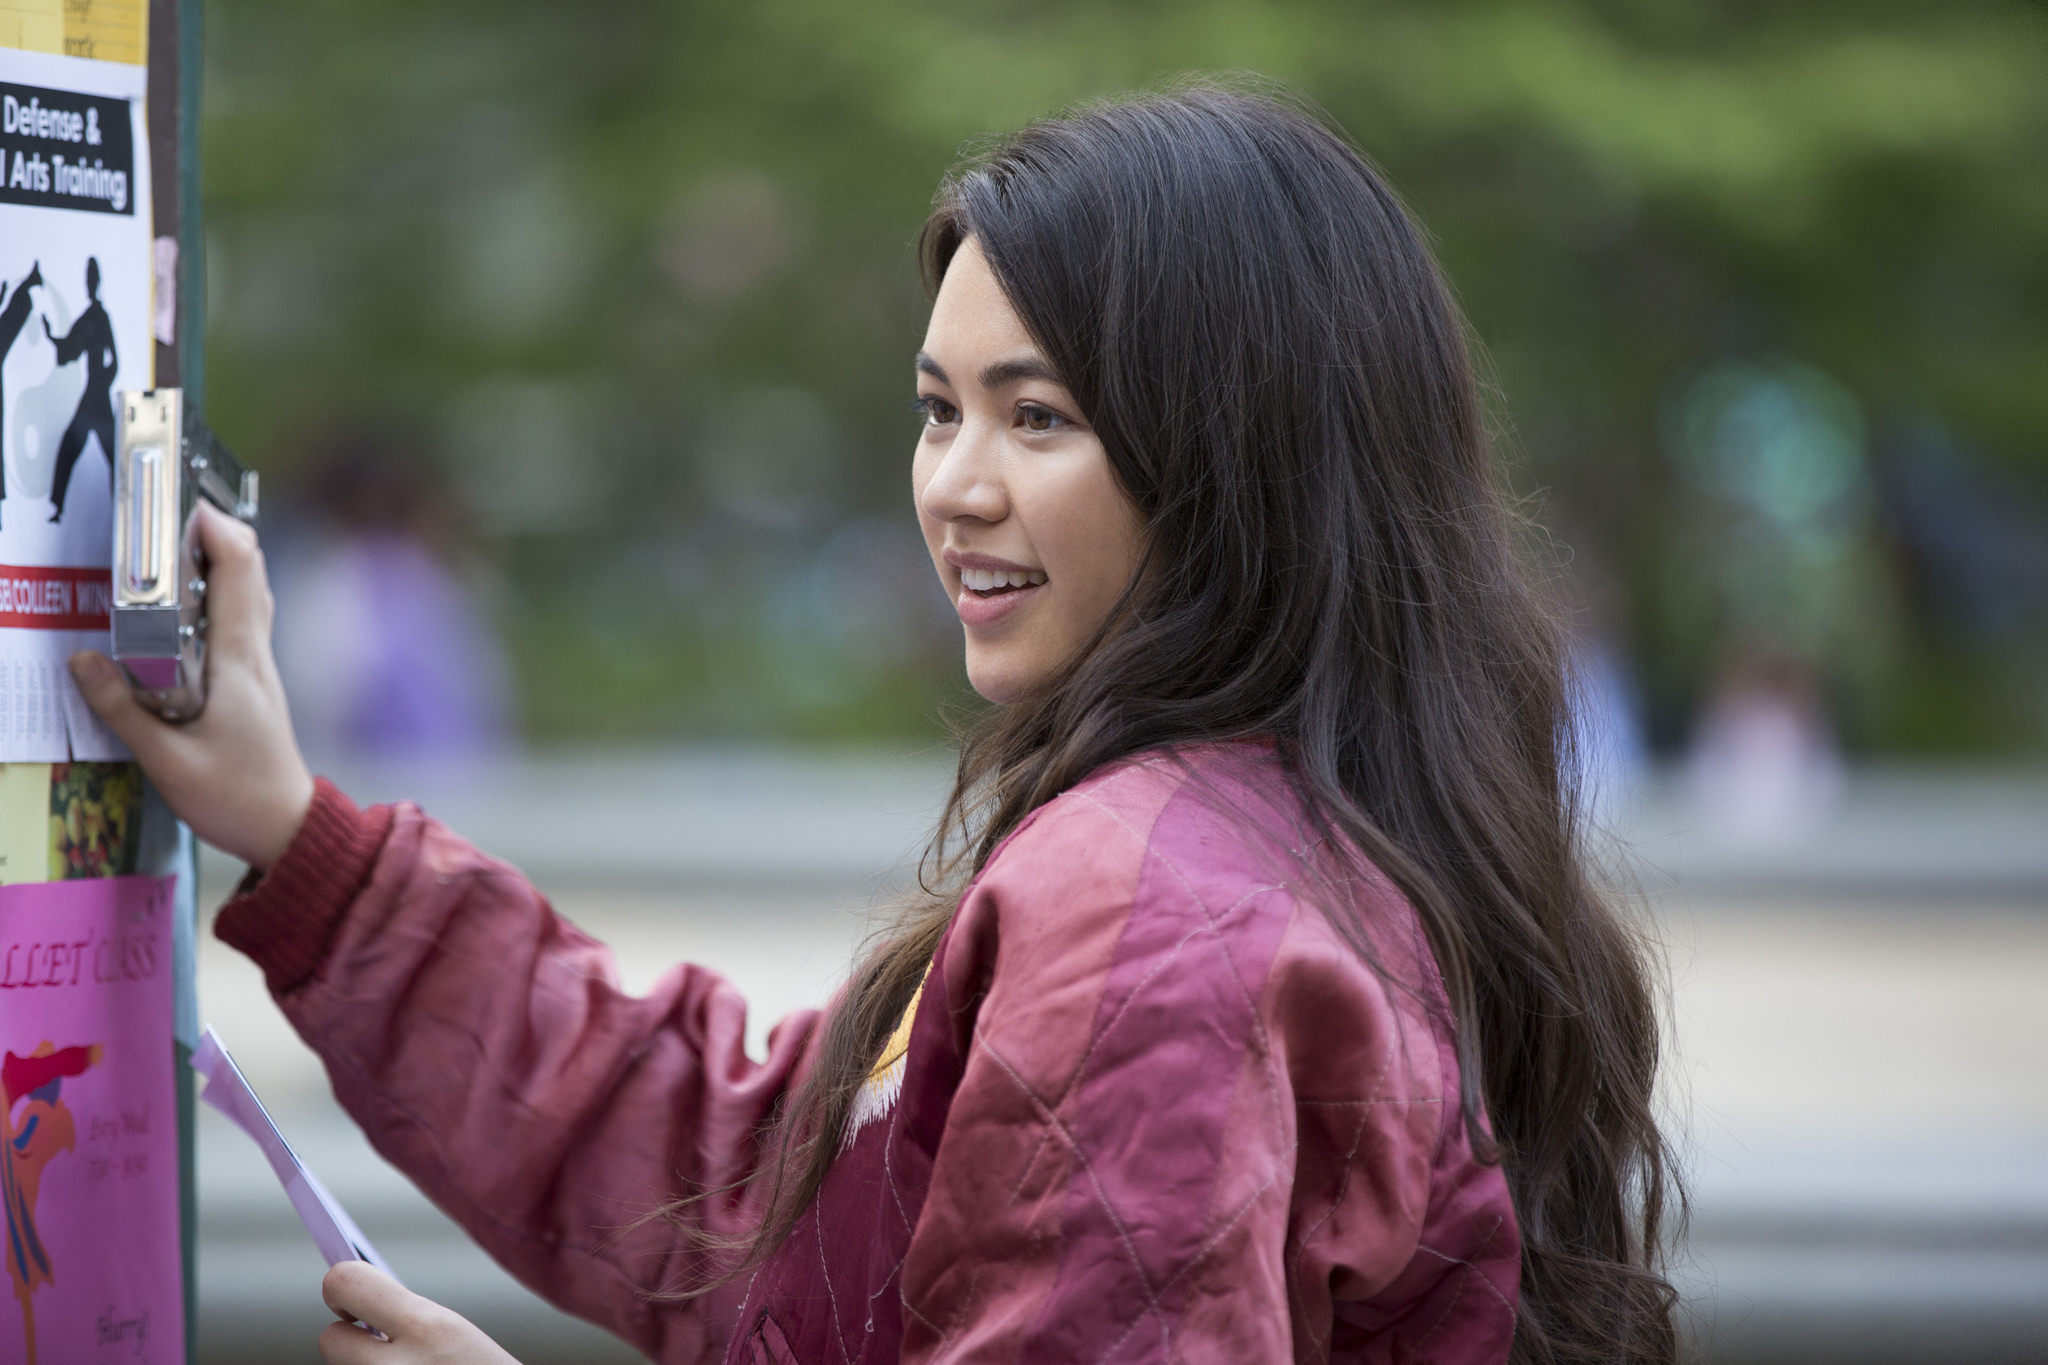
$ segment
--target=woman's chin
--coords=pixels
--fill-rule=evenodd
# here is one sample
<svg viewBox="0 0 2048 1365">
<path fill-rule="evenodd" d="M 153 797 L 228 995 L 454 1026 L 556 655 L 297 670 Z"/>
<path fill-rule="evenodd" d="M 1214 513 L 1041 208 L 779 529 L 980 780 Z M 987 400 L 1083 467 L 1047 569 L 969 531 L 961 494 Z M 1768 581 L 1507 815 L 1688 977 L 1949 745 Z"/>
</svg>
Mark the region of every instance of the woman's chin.
<svg viewBox="0 0 2048 1365">
<path fill-rule="evenodd" d="M 976 680 L 970 674 L 970 683 L 974 690 L 985 700 L 996 705 L 1005 705 L 1014 700 L 1020 693 L 1021 689 L 1014 688 L 1001 682 L 993 683 L 984 683 Z"/>
<path fill-rule="evenodd" d="M 977 657 L 981 652 L 970 649 L 966 663 L 969 682 L 975 691 L 986 700 L 997 705 L 1007 704 L 1021 697 L 1043 670 L 1020 666 L 1019 661 L 1000 658 Z"/>
</svg>

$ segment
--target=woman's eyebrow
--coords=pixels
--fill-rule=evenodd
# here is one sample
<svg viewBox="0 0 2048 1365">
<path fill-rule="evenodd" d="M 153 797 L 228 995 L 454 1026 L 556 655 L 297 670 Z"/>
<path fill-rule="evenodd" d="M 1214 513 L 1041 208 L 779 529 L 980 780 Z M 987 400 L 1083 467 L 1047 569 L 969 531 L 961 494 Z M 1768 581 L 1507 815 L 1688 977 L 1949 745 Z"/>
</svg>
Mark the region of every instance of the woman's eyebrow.
<svg viewBox="0 0 2048 1365">
<path fill-rule="evenodd" d="M 1036 355 L 991 363 L 980 372 L 979 379 L 982 388 L 991 389 L 1026 380 L 1040 380 L 1065 387 L 1060 377 L 1047 361 Z M 915 361 L 915 369 L 949 385 L 953 383 L 946 372 L 928 353 L 919 352 Z"/>
<path fill-rule="evenodd" d="M 979 377 L 982 388 L 994 389 L 1025 380 L 1040 380 L 1064 387 L 1061 378 L 1043 358 L 1036 355 L 993 363 L 982 370 Z"/>
</svg>

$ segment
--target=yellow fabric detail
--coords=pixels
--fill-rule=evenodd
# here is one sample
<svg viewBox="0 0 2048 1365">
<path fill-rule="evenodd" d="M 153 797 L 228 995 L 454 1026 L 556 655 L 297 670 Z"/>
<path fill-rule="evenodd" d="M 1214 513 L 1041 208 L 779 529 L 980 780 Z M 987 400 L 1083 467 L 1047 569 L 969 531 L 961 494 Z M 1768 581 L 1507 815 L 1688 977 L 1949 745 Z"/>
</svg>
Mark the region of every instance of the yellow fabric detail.
<svg viewBox="0 0 2048 1365">
<path fill-rule="evenodd" d="M 872 1083 L 880 1080 L 885 1072 L 905 1055 L 914 1019 L 930 969 L 928 964 L 924 977 L 903 1011 L 895 1028 L 870 1072 L 868 1081 Z"/>
</svg>

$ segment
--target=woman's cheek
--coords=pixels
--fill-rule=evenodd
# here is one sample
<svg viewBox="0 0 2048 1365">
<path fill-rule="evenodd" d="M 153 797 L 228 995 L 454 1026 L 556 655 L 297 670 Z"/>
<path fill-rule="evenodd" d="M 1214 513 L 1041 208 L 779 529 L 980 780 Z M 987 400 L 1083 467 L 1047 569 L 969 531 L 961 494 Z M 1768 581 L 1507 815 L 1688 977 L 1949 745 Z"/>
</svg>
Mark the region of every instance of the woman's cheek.
<svg viewBox="0 0 2048 1365">
<path fill-rule="evenodd" d="M 1040 544 L 1043 566 L 1059 592 L 1056 601 L 1065 648 L 1072 650 L 1091 636 L 1115 607 L 1135 570 L 1140 532 L 1135 514 L 1122 492 L 1107 475 L 1106 458 L 1098 453 L 1092 463 L 1099 467 L 1079 470 L 1063 501 L 1069 513 Z"/>
<path fill-rule="evenodd" d="M 926 512 L 925 493 L 938 464 L 928 443 L 920 439 L 912 465 L 913 512 L 942 589 L 951 599 L 957 594 L 942 559 L 946 524 Z"/>
</svg>

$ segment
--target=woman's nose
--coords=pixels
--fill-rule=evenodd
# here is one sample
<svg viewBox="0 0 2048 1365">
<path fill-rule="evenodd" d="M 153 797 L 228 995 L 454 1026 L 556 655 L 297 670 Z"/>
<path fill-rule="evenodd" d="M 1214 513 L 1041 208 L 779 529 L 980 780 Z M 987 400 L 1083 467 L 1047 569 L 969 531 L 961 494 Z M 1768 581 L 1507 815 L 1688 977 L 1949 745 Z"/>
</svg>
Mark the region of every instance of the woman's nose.
<svg viewBox="0 0 2048 1365">
<path fill-rule="evenodd" d="M 944 522 L 967 520 L 998 522 L 1008 515 L 1008 500 L 994 439 L 970 422 L 946 445 L 933 472 L 919 494 L 919 508 L 927 517 Z"/>
</svg>

